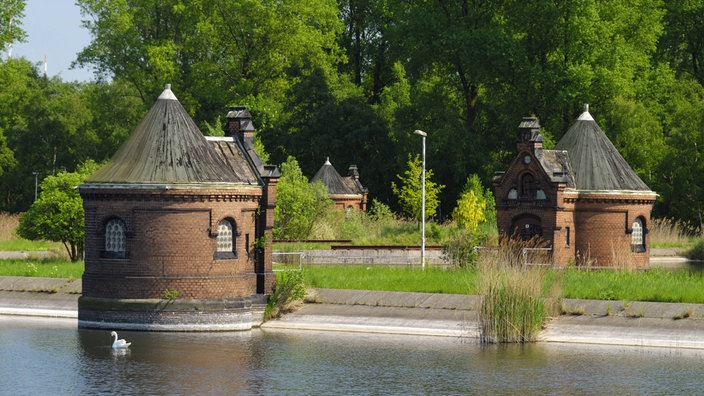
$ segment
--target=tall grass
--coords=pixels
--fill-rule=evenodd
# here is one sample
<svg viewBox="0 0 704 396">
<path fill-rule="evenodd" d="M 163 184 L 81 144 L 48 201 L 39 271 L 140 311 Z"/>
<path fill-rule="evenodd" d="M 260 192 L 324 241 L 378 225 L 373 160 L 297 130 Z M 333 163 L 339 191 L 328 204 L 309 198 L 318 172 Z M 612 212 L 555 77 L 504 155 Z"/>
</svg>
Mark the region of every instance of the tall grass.
<svg viewBox="0 0 704 396">
<path fill-rule="evenodd" d="M 18 239 L 16 235 L 15 236 L 15 231 L 19 224 L 19 214 L 13 214 L 4 212 L 0 212 L 0 241 L 10 241 Z"/>
<path fill-rule="evenodd" d="M 553 279 L 549 283 L 546 275 L 549 270 L 539 267 L 524 266 L 522 262 L 522 247 L 515 242 L 506 240 L 500 248 L 485 251 L 477 258 L 477 289 L 480 299 L 478 313 L 481 341 L 489 343 L 533 342 L 548 317 L 556 313 L 560 298 L 559 283 Z"/>
<path fill-rule="evenodd" d="M 20 215 L 4 212 L 0 212 L 0 251 L 50 251 L 60 257 L 67 257 L 65 250 L 61 243 L 41 240 L 42 241 L 32 241 L 20 238 L 16 234 L 16 230 L 19 225 L 19 221 Z"/>
<path fill-rule="evenodd" d="M 662 248 L 682 248 L 687 247 L 693 243 L 695 239 L 702 236 L 702 231 L 677 220 L 666 218 L 660 219 L 652 219 L 649 229 L 651 247 Z"/>
</svg>

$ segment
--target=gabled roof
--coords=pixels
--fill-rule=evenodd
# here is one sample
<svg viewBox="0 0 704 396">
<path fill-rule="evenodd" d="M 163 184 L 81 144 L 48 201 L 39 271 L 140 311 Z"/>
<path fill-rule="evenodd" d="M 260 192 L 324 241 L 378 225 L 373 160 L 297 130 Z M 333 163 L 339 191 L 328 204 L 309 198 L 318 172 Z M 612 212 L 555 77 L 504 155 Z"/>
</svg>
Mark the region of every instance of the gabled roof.
<svg viewBox="0 0 704 396">
<path fill-rule="evenodd" d="M 568 152 L 574 177 L 575 186 L 576 190 L 599 191 L 609 190 L 632 191 L 651 191 L 649 187 L 641 180 L 620 154 L 612 143 L 594 120 L 586 109 L 556 145 L 556 150 L 563 150 Z"/>
<path fill-rule="evenodd" d="M 212 145 L 208 143 L 201 132 L 167 85 L 153 106 L 114 155 L 109 162 L 87 179 L 85 183 L 152 184 L 246 183 L 251 176 L 234 172 L 217 154 Z"/>
<path fill-rule="evenodd" d="M 311 180 L 311 182 L 320 181 L 326 186 L 330 195 L 362 194 L 358 190 L 357 192 L 351 184 L 337 172 L 328 159 L 327 160 L 314 176 Z"/>
<path fill-rule="evenodd" d="M 558 150 L 541 150 L 535 153 L 541 166 L 550 179 L 551 182 L 556 183 L 565 183 L 568 188 L 575 188 L 574 174 L 571 167 L 569 155 L 566 151 Z"/>
</svg>

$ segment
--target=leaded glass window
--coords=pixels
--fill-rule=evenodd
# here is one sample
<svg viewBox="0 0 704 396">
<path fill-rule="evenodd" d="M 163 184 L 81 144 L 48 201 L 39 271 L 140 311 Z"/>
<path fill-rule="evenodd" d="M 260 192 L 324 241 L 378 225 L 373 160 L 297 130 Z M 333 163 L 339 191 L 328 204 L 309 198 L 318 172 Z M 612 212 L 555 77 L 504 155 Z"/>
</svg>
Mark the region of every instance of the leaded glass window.
<svg viewBox="0 0 704 396">
<path fill-rule="evenodd" d="M 217 252 L 234 252 L 234 228 L 232 222 L 228 220 L 221 220 L 218 225 L 217 246 Z"/>
<path fill-rule="evenodd" d="M 108 252 L 126 252 L 125 223 L 120 219 L 112 219 L 106 224 L 105 233 L 105 250 Z"/>
<path fill-rule="evenodd" d="M 633 252 L 641 252 L 645 251 L 644 239 L 643 226 L 643 222 L 641 218 L 637 218 L 632 225 L 631 244 L 631 248 Z"/>
</svg>

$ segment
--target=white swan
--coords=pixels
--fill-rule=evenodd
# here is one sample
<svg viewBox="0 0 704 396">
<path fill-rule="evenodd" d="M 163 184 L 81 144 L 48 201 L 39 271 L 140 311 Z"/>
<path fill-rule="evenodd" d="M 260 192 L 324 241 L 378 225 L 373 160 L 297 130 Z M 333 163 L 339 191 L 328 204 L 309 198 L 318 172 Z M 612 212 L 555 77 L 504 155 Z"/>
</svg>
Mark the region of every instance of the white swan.
<svg viewBox="0 0 704 396">
<path fill-rule="evenodd" d="M 117 349 L 121 349 L 128 348 L 131 344 L 131 342 L 127 342 L 123 339 L 118 339 L 118 334 L 114 331 L 112 331 L 110 335 L 114 337 L 114 340 L 112 344 L 112 348 Z"/>
</svg>

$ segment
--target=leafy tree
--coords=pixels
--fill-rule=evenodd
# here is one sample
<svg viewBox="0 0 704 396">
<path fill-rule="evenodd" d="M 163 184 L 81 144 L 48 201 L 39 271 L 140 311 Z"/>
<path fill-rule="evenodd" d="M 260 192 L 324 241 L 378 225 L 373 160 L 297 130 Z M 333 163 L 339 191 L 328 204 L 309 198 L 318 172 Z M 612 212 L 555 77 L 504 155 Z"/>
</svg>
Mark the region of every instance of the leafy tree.
<svg viewBox="0 0 704 396">
<path fill-rule="evenodd" d="M 272 155 L 273 163 L 281 162 L 288 156 L 296 157 L 303 172 L 308 175 L 313 175 L 324 163 L 327 157 L 334 164 L 340 166 L 359 165 L 360 179 L 363 185 L 379 197 L 388 198 L 388 161 L 393 149 L 386 124 L 376 112 L 366 102 L 359 89 L 347 81 L 328 75 L 321 69 L 316 69 L 309 73 L 302 73 L 299 80 L 288 93 L 285 109 L 279 119 L 280 123 L 261 132 L 262 141 Z"/>
<path fill-rule="evenodd" d="M 282 175 L 277 185 L 277 204 L 274 212 L 275 218 L 274 237 L 278 239 L 297 240 L 307 239 L 316 220 L 325 214 L 326 210 L 332 205 L 332 201 L 328 198 L 327 188 L 321 182 L 309 183 L 307 178 L 303 174 L 295 157 L 290 157 L 281 166 Z"/>
<path fill-rule="evenodd" d="M 704 85 L 704 5 L 701 1 L 683 0 L 668 0 L 663 3 L 667 11 L 664 18 L 664 29 L 662 38 L 658 45 L 659 60 L 670 64 L 681 74 L 693 77 L 702 85 Z"/>
<path fill-rule="evenodd" d="M 475 232 L 479 225 L 488 222 L 494 222 L 496 219 L 495 204 L 493 196 L 490 190 L 483 188 L 481 181 L 478 175 L 474 174 L 468 178 L 462 193 L 452 214 L 453 218 L 459 226 L 463 227 L 471 233 Z"/>
<path fill-rule="evenodd" d="M 76 187 L 84 181 L 86 177 L 97 169 L 97 165 L 93 162 L 87 162 L 76 172 L 61 172 L 54 176 L 48 176 L 41 183 L 41 194 L 28 210 L 20 216 L 20 221 L 17 232 L 20 237 L 32 240 L 47 240 L 61 242 L 64 246 L 72 262 L 83 258 L 84 246 L 84 214 L 81 197 Z"/>
<path fill-rule="evenodd" d="M 390 186 L 397 197 L 404 212 L 412 219 L 421 220 L 422 202 L 422 163 L 419 155 L 417 153 L 414 158 L 409 155 L 407 165 L 408 167 L 403 176 L 397 174 L 400 184 L 399 186 L 393 181 Z M 425 192 L 425 219 L 435 214 L 439 204 L 439 195 L 445 186 L 436 183 L 432 181 L 433 173 L 431 169 L 426 169 Z"/>
<path fill-rule="evenodd" d="M 267 117 L 274 117 L 283 101 L 283 94 L 294 81 L 287 70 L 307 64 L 323 68 L 332 74 L 343 56 L 337 41 L 342 26 L 335 0 L 293 0 L 284 2 L 272 0 L 225 1 L 139 0 L 108 1 L 100 0 L 78 0 L 78 4 L 85 18 L 83 24 L 92 34 L 92 42 L 78 54 L 77 65 L 93 66 L 102 78 L 114 77 L 131 83 L 146 103 L 150 103 L 167 83 L 171 83 L 182 104 L 197 119 L 211 122 L 232 103 L 248 105 L 262 125 Z"/>
<path fill-rule="evenodd" d="M 0 0 L 0 43 L 2 43 L 2 48 L 4 51 L 6 45 L 11 45 L 11 43 L 16 41 L 20 42 L 24 42 L 26 38 L 26 32 L 21 28 L 26 2 L 25 0 Z"/>
</svg>

